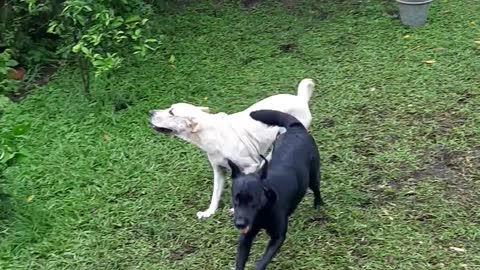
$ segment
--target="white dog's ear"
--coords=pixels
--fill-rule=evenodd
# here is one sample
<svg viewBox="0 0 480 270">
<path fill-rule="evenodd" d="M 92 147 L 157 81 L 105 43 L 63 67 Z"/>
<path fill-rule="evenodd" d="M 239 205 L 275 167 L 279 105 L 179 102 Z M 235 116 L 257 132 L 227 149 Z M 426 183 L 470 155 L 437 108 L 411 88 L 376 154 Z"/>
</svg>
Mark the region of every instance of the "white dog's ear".
<svg viewBox="0 0 480 270">
<path fill-rule="evenodd" d="M 191 130 L 192 133 L 197 133 L 200 129 L 200 124 L 196 121 L 192 119 L 188 121 L 188 125 Z"/>
<path fill-rule="evenodd" d="M 208 112 L 206 113 L 210 112 L 210 111 L 209 107 L 198 107 L 204 112 Z"/>
</svg>

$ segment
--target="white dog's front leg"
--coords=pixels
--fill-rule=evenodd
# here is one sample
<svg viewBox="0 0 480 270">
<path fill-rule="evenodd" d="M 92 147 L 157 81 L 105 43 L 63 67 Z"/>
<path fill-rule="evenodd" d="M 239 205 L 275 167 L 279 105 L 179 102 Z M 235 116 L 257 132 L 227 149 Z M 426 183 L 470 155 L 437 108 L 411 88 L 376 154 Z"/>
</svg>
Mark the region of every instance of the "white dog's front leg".
<svg viewBox="0 0 480 270">
<path fill-rule="evenodd" d="M 218 207 L 221 196 L 223 192 L 225 180 L 225 171 L 222 167 L 214 165 L 212 165 L 214 174 L 214 185 L 213 192 L 210 205 L 208 209 L 202 212 L 197 212 L 197 218 L 200 219 L 205 219 L 213 215 L 216 211 Z"/>
</svg>

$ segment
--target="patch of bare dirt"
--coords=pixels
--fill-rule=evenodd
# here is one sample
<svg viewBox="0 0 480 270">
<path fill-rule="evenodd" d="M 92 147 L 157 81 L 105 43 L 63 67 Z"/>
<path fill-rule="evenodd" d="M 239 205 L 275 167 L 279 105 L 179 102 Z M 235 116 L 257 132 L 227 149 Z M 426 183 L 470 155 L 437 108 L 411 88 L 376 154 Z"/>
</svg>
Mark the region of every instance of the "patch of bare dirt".
<svg viewBox="0 0 480 270">
<path fill-rule="evenodd" d="M 433 160 L 422 169 L 415 171 L 410 175 L 409 179 L 417 182 L 429 179 L 436 179 L 440 185 L 444 188 L 446 197 L 450 199 L 454 199 L 466 204 L 477 205 L 480 201 L 480 145 L 469 151 L 452 151 L 443 147 L 434 155 Z"/>
<path fill-rule="evenodd" d="M 423 181 L 435 181 L 436 184 L 443 189 L 443 193 L 446 198 L 453 201 L 459 202 L 464 205 L 477 206 L 480 202 L 480 146 L 477 146 L 468 151 L 455 151 L 445 148 L 439 148 L 436 152 L 425 154 L 424 158 L 425 164 L 422 168 L 409 173 L 407 167 L 401 170 L 407 172 L 402 176 L 386 181 L 382 176 L 379 167 L 373 164 L 368 166 L 371 175 L 369 186 L 365 192 L 373 193 L 376 201 L 382 203 L 393 200 L 398 197 L 399 193 L 406 185 L 410 186 L 414 186 Z M 407 196 L 415 195 L 414 189 L 402 195 Z"/>
<path fill-rule="evenodd" d="M 169 259 L 172 261 L 178 261 L 182 260 L 187 256 L 196 252 L 197 248 L 187 243 L 183 243 L 181 247 L 179 249 L 172 251 L 169 255 Z"/>
<path fill-rule="evenodd" d="M 41 67 L 35 79 L 31 82 L 26 83 L 22 83 L 22 85 L 16 92 L 12 93 L 9 97 L 12 101 L 18 103 L 25 99 L 36 87 L 46 85 L 50 80 L 57 70 L 59 66 L 52 64 L 48 64 Z"/>
</svg>

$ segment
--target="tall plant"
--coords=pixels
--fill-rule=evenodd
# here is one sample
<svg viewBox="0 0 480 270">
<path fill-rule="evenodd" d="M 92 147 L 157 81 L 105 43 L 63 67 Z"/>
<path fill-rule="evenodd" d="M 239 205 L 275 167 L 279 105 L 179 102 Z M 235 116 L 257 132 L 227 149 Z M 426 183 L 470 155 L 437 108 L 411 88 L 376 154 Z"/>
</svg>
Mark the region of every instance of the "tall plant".
<svg viewBox="0 0 480 270">
<path fill-rule="evenodd" d="M 62 39 L 60 50 L 63 56 L 67 57 L 73 54 L 79 66 L 85 95 L 90 96 L 90 86 L 91 74 L 98 76 L 121 66 L 125 56 L 132 53 L 144 57 L 148 52 L 156 50 L 161 42 L 157 39 L 151 37 L 148 17 L 151 11 L 150 7 L 141 0 L 67 0 L 61 13 L 56 19 L 50 22 L 48 32 L 59 35 Z"/>
<path fill-rule="evenodd" d="M 0 51 L 6 48 L 10 49 L 15 59 L 19 61 L 22 66 L 30 66 L 42 63 L 54 57 L 53 52 L 56 46 L 56 36 L 47 34 L 46 31 L 50 20 L 60 13 L 64 0 L 5 0 L 0 2 Z"/>
<path fill-rule="evenodd" d="M 17 84 L 16 81 L 13 80 L 9 78 L 9 73 L 13 71 L 12 67 L 14 67 L 19 63 L 13 59 L 12 60 L 11 52 L 12 51 L 7 49 L 0 53 L 0 96 L 8 93 L 13 92 Z"/>
</svg>

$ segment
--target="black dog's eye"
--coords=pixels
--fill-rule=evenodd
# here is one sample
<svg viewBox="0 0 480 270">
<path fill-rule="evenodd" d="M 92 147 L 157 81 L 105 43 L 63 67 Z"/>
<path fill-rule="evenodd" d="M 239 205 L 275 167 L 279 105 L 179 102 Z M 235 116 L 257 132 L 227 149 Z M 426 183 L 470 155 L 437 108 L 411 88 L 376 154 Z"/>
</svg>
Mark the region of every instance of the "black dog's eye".
<svg viewBox="0 0 480 270">
<path fill-rule="evenodd" d="M 171 109 L 167 112 L 171 115 L 174 116 L 173 111 L 173 109 Z"/>
<path fill-rule="evenodd" d="M 247 194 L 240 194 L 235 197 L 237 198 L 235 198 L 238 203 L 248 204 L 252 202 L 253 201 L 253 197 L 251 195 Z"/>
</svg>

